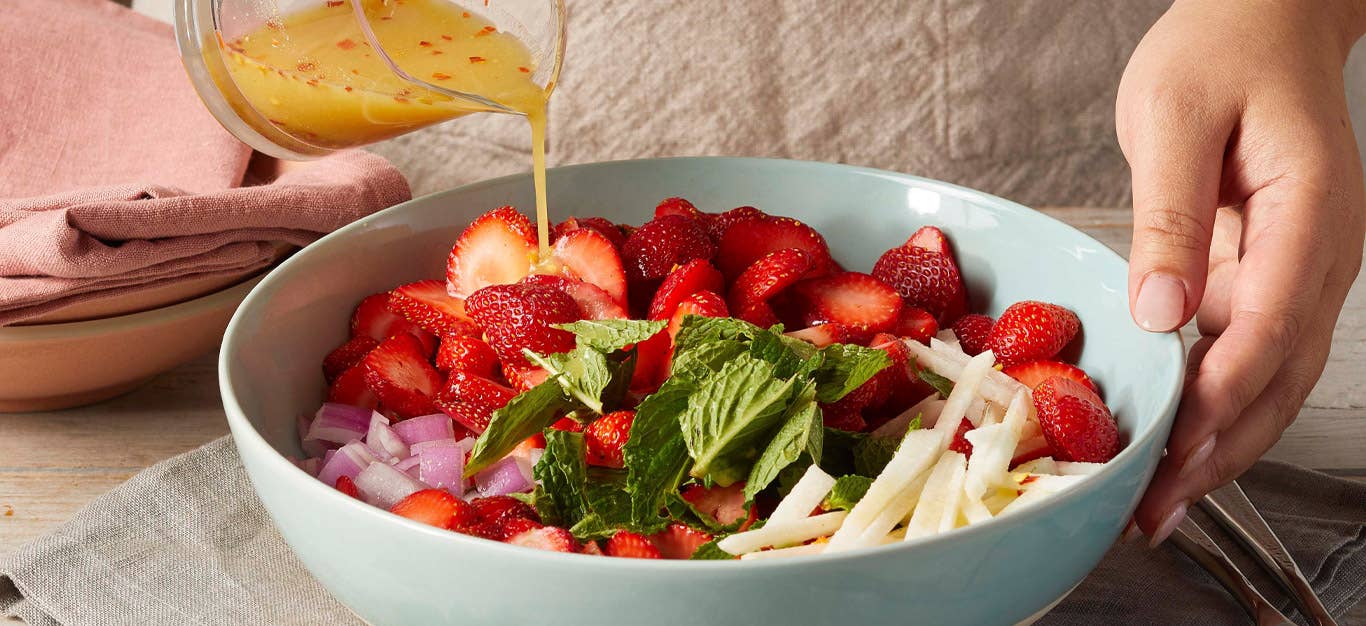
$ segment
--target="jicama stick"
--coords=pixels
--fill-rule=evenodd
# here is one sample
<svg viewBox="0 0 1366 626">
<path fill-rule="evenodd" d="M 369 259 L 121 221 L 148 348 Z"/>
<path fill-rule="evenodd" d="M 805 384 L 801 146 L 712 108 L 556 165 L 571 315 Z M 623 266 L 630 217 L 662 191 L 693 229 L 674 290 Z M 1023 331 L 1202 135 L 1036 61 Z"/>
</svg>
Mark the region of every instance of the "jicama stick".
<svg viewBox="0 0 1366 626">
<path fill-rule="evenodd" d="M 871 432 L 873 436 L 890 437 L 900 437 L 904 436 L 911 421 L 917 417 L 921 419 L 922 427 L 930 427 L 935 423 L 945 403 L 938 395 L 933 393 Z"/>
<path fill-rule="evenodd" d="M 823 552 L 826 544 L 822 543 L 811 543 L 802 545 L 770 550 L 763 550 L 744 554 L 740 556 L 740 560 L 755 560 L 781 558 L 819 554 Z"/>
<path fill-rule="evenodd" d="M 906 520 L 918 502 L 930 472 L 922 472 L 912 483 L 885 508 L 874 521 L 870 523 L 858 540 L 859 547 L 881 545 L 881 540 L 894 528 Z"/>
<path fill-rule="evenodd" d="M 906 541 L 947 531 L 955 527 L 963 492 L 963 483 L 966 470 L 966 458 L 958 452 L 945 451 L 930 473 L 918 503 L 906 528 Z"/>
<path fill-rule="evenodd" d="M 1022 494 L 1000 511 L 999 515 L 1003 515 L 1021 510 L 1039 502 L 1046 500 L 1051 496 L 1073 485 L 1082 480 L 1083 476 L 1063 476 L 1031 475 L 1032 480 L 1020 486 Z"/>
<path fill-rule="evenodd" d="M 935 426 L 935 430 L 943 436 L 943 446 L 947 447 L 952 440 L 969 406 L 977 396 L 979 387 L 986 373 L 994 364 L 994 356 L 991 351 L 985 351 L 971 359 L 963 369 L 950 394 Z"/>
<path fill-rule="evenodd" d="M 1080 476 L 1089 475 L 1097 472 L 1106 465 L 1102 463 L 1078 462 L 1064 462 L 1055 462 L 1056 471 L 1052 473 L 1064 476 Z"/>
<path fill-rule="evenodd" d="M 989 486 L 1007 486 L 1008 474 L 1011 460 L 1024 424 L 1034 405 L 1022 390 L 1014 396 L 1001 423 L 981 427 L 967 432 L 965 437 L 973 446 L 973 453 L 968 465 L 965 486 L 966 492 L 971 498 L 978 499 L 983 497 Z"/>
<path fill-rule="evenodd" d="M 801 519 L 809 516 L 814 509 L 819 506 L 835 484 L 836 480 L 813 463 L 809 467 L 785 498 L 776 506 L 767 523 L 779 523 Z"/>
<path fill-rule="evenodd" d="M 943 438 L 938 432 L 931 430 L 917 430 L 908 433 L 884 469 L 874 480 L 865 494 L 849 513 L 848 517 L 830 539 L 828 550 L 833 552 L 854 547 L 866 529 L 898 495 L 902 493 L 913 480 L 930 466 L 944 446 Z"/>
<path fill-rule="evenodd" d="M 1050 456 L 1045 456 L 1021 464 L 1012 469 L 1013 472 L 1022 472 L 1032 474 L 1037 474 L 1060 475 L 1059 464 Z"/>
<path fill-rule="evenodd" d="M 730 554 L 737 555 L 755 551 L 768 546 L 781 547 L 800 543 L 836 532 L 849 513 L 845 511 L 835 511 L 794 521 L 774 524 L 769 522 L 760 528 L 731 535 L 717 542 L 717 546 Z"/>
<path fill-rule="evenodd" d="M 912 340 L 904 341 L 906 346 L 918 365 L 956 382 L 961 377 L 962 371 L 971 358 L 960 351 L 949 351 L 946 347 L 942 350 L 938 351 Z M 987 400 L 1003 406 L 1008 405 L 1016 390 L 1023 389 L 1028 392 L 1030 389 L 1004 373 L 993 369 L 985 377 L 980 394 Z M 932 344 L 944 346 L 942 342 L 932 340 Z"/>
<path fill-rule="evenodd" d="M 983 502 L 980 497 L 974 497 L 965 491 L 963 497 L 961 509 L 965 518 L 969 524 L 976 524 L 991 518 L 993 514 Z"/>
</svg>

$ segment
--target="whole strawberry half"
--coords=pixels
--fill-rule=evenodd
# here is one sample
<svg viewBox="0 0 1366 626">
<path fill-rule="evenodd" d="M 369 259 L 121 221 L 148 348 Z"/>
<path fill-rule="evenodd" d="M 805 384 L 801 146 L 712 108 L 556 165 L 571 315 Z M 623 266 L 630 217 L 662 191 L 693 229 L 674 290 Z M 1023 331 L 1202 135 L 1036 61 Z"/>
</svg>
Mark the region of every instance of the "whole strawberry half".
<svg viewBox="0 0 1366 626">
<path fill-rule="evenodd" d="M 410 494 L 393 506 L 389 512 L 426 524 L 448 530 L 467 525 L 475 520 L 476 514 L 473 508 L 461 499 L 442 489 L 425 489 Z"/>
<path fill-rule="evenodd" d="M 798 330 L 785 333 L 789 337 L 805 340 L 819 349 L 835 343 L 846 343 L 851 341 L 852 336 L 848 328 L 838 323 L 829 322 Z"/>
<path fill-rule="evenodd" d="M 498 356 L 487 343 L 477 337 L 462 335 L 450 335 L 442 338 L 437 350 L 435 361 L 437 368 L 442 371 L 461 370 L 489 378 L 499 369 Z"/>
<path fill-rule="evenodd" d="M 528 274 L 538 254 L 535 228 L 527 218 L 511 206 L 504 206 L 480 216 L 465 229 L 457 240 L 448 258 L 446 276 L 448 293 L 457 298 L 465 298 L 487 286 L 516 282 Z"/>
<path fill-rule="evenodd" d="M 809 326 L 833 322 L 847 327 L 857 342 L 865 341 L 874 334 L 894 329 L 904 305 L 902 299 L 892 288 L 870 275 L 854 272 L 845 272 L 801 281 L 792 287 L 804 325 Z"/>
<path fill-rule="evenodd" d="M 644 224 L 630 235 L 622 248 L 622 257 L 627 277 L 631 283 L 647 283 L 663 279 L 677 266 L 695 259 L 710 259 L 715 252 L 715 247 L 703 228 L 694 220 L 678 215 L 664 215 Z"/>
<path fill-rule="evenodd" d="M 623 530 L 616 533 L 607 541 L 604 552 L 608 557 L 631 558 L 660 559 L 661 555 L 659 550 L 649 538 L 633 532 Z"/>
<path fill-rule="evenodd" d="M 1075 313 L 1058 305 L 1036 301 L 1021 301 L 1008 307 L 993 326 L 989 338 L 989 345 L 997 360 L 1007 367 L 1019 363 L 1053 358 L 1074 338 L 1080 329 L 1080 323 Z"/>
<path fill-rule="evenodd" d="M 741 206 L 713 216 L 707 223 L 707 231 L 712 240 L 719 243 L 726 232 L 733 224 L 753 218 L 768 218 L 769 216 L 758 208 L 751 206 Z"/>
<path fill-rule="evenodd" d="M 573 333 L 553 327 L 555 324 L 570 323 L 582 318 L 580 308 L 573 298 L 559 289 L 533 284 L 510 284 L 485 287 L 474 293 L 466 300 L 466 310 L 482 329 L 489 344 L 505 365 L 530 366 L 522 352 L 523 348 L 542 355 L 572 350 L 576 345 Z"/>
<path fill-rule="evenodd" d="M 593 229 L 581 229 L 567 234 L 556 241 L 551 252 L 552 257 L 558 264 L 564 274 L 599 288 L 605 292 L 622 308 L 627 307 L 627 283 L 624 268 L 616 247 L 604 236 Z"/>
<path fill-rule="evenodd" d="M 672 197 L 662 200 L 656 207 L 654 213 L 654 217 L 658 218 L 666 215 L 676 215 L 699 221 L 707 220 L 713 216 L 699 210 L 694 204 L 686 199 L 679 197 Z"/>
<path fill-rule="evenodd" d="M 806 254 L 816 275 L 827 273 L 833 263 L 826 240 L 813 228 L 793 218 L 762 216 L 738 220 L 728 226 L 719 241 L 716 257 L 716 266 L 728 279 L 733 280 L 758 260 L 774 252 L 789 248 L 799 249 Z"/>
<path fill-rule="evenodd" d="M 911 305 L 924 309 L 934 315 L 940 327 L 951 326 L 966 310 L 966 292 L 958 267 L 951 256 L 924 248 L 904 246 L 888 250 L 875 263 L 872 275 L 893 288 Z"/>
<path fill-rule="evenodd" d="M 663 530 L 648 537 L 659 551 L 662 558 L 667 559 L 689 559 L 696 551 L 700 547 L 713 539 L 713 535 L 678 522 L 672 522 Z"/>
<path fill-rule="evenodd" d="M 777 294 L 795 283 L 812 269 L 812 259 L 806 252 L 797 248 L 784 248 L 770 253 L 755 261 L 736 278 L 730 289 L 728 301 L 729 309 L 736 311 L 746 311 L 761 303 L 766 303 Z"/>
<path fill-rule="evenodd" d="M 521 280 L 522 284 L 545 286 L 560 290 L 571 297 L 578 305 L 584 319 L 624 319 L 628 317 L 628 311 L 620 302 L 598 286 L 581 280 L 560 275 L 532 274 Z"/>
<path fill-rule="evenodd" d="M 990 348 L 990 334 L 995 322 L 990 317 L 979 314 L 969 314 L 963 316 L 951 327 L 959 341 L 961 349 L 967 354 L 975 356 Z"/>
<path fill-rule="evenodd" d="M 892 333 L 900 337 L 912 339 L 923 344 L 928 344 L 930 339 L 938 333 L 939 327 L 935 317 L 926 310 L 904 303 L 902 309 Z"/>
<path fill-rule="evenodd" d="M 584 429 L 587 464 L 596 466 L 614 468 L 624 468 L 623 449 L 629 438 L 631 428 L 635 415 L 634 410 L 624 410 L 609 413 L 588 424 Z"/>
<path fill-rule="evenodd" d="M 385 406 L 401 417 L 405 418 L 437 413 L 437 407 L 433 402 L 442 382 L 440 373 L 428 363 L 422 346 L 418 339 L 408 334 L 399 334 L 386 340 L 367 354 L 360 365 L 364 368 L 365 381 Z"/>
<path fill-rule="evenodd" d="M 911 374 L 911 354 L 901 339 L 886 333 L 875 335 L 869 343 L 869 347 L 885 351 L 891 360 L 891 364 L 876 374 L 873 379 L 878 383 L 878 393 L 869 405 L 869 409 L 880 409 L 879 414 L 897 414 L 913 405 L 934 391 L 926 383 Z"/>
<path fill-rule="evenodd" d="M 329 383 L 333 382 L 347 370 L 359 363 L 379 342 L 367 335 L 361 335 L 352 338 L 328 354 L 323 361 L 323 370 L 325 378 Z"/>
<path fill-rule="evenodd" d="M 1108 408 L 1094 392 L 1084 384 L 1062 377 L 1053 377 L 1046 380 L 1033 390 L 1033 400 L 1044 435 L 1057 460 L 1102 463 L 1114 457 L 1119 452 L 1119 439 L 1116 424 Z"/>
<path fill-rule="evenodd" d="M 327 397 L 328 402 L 336 403 L 365 408 L 376 409 L 379 403 L 379 399 L 366 381 L 366 370 L 363 360 L 342 373 L 328 388 Z"/>
<path fill-rule="evenodd" d="M 411 334 L 422 340 L 425 346 L 429 341 L 435 347 L 434 337 L 411 322 L 404 319 L 388 307 L 392 295 L 388 292 L 371 295 L 363 299 L 354 310 L 351 321 L 351 333 L 352 337 L 368 336 L 376 341 L 381 342 L 397 334 L 404 333 Z"/>
<path fill-rule="evenodd" d="M 491 412 L 503 407 L 518 393 L 514 390 L 483 376 L 467 371 L 457 369 L 452 370 L 439 397 L 443 402 L 457 402 L 471 405 Z"/>
<path fill-rule="evenodd" d="M 721 292 L 724 288 L 724 280 L 721 274 L 705 259 L 695 259 L 678 267 L 668 274 L 655 293 L 650 304 L 648 318 L 652 320 L 666 320 L 672 317 L 679 304 L 690 295 L 702 291 Z"/>
<path fill-rule="evenodd" d="M 1099 390 L 1094 381 L 1081 369 L 1073 365 L 1054 360 L 1040 360 L 1015 365 L 1005 368 L 1003 372 L 1032 389 L 1038 386 L 1047 379 L 1055 377 L 1063 377 L 1085 385 L 1093 392 L 1099 394 Z"/>
<path fill-rule="evenodd" d="M 426 331 L 438 336 L 477 334 L 477 330 L 466 313 L 463 301 L 452 297 L 448 294 L 444 283 L 436 280 L 425 280 L 401 286 L 393 290 L 387 303 L 389 309 Z"/>
<path fill-rule="evenodd" d="M 572 217 L 553 226 L 550 236 L 551 244 L 555 243 L 558 239 L 576 230 L 587 229 L 595 231 L 604 236 L 614 248 L 619 249 L 625 243 L 626 235 L 617 225 L 603 217 Z"/>
</svg>

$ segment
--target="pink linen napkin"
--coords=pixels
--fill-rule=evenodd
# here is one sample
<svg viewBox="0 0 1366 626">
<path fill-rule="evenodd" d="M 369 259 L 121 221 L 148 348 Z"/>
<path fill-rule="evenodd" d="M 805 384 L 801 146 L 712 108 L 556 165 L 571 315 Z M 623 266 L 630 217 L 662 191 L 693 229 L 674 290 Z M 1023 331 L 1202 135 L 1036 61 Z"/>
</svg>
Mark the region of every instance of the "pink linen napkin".
<svg viewBox="0 0 1366 626">
<path fill-rule="evenodd" d="M 5 0 L 0 10 L 0 155 L 0 327 L 78 303 L 190 279 L 250 271 L 268 265 L 283 245 L 302 246 L 346 223 L 411 197 L 406 180 L 387 160 L 364 152 L 345 152 L 287 170 L 268 185 L 243 186 L 253 151 L 224 131 L 203 106 L 185 76 L 170 27 L 105 0 Z"/>
</svg>

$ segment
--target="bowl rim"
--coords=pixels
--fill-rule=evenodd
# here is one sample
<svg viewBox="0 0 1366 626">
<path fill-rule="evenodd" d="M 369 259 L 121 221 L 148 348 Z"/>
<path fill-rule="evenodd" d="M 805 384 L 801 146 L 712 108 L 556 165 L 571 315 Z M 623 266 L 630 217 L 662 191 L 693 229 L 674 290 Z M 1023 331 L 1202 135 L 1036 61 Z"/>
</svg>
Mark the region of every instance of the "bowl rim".
<svg viewBox="0 0 1366 626">
<path fill-rule="evenodd" d="M 187 318 L 244 300 L 266 276 L 269 272 L 259 271 L 221 289 L 176 303 L 145 310 L 107 317 L 83 320 L 45 324 L 17 325 L 0 327 L 0 344 L 50 340 L 77 340 L 94 336 L 110 334 Z"/>
<path fill-rule="evenodd" d="M 238 327 L 257 299 L 268 297 L 274 286 L 313 246 L 343 239 L 366 229 L 371 221 L 406 210 L 412 204 L 519 181 L 530 184 L 531 173 L 527 172 L 480 181 L 415 198 L 362 218 L 328 234 L 273 268 L 248 294 L 229 321 L 219 357 L 218 376 L 224 410 L 236 443 L 265 448 L 270 471 L 297 472 L 295 479 L 303 478 L 337 502 L 350 501 L 358 513 L 380 523 L 393 523 L 436 539 L 477 548 L 515 550 L 508 555 L 540 563 L 563 564 L 566 557 L 580 558 L 581 564 L 604 568 L 624 568 L 653 571 L 716 571 L 721 568 L 778 569 L 835 563 L 851 559 L 884 556 L 937 542 L 967 538 L 992 531 L 1003 524 L 1026 524 L 1049 513 L 1052 504 L 1073 501 L 1098 490 L 1103 478 L 1114 476 L 1146 448 L 1169 419 L 1154 419 L 1127 442 L 1119 454 L 1097 472 L 1053 495 L 1043 505 L 1026 507 L 1004 518 L 998 515 L 979 523 L 930 536 L 878 546 L 786 559 L 767 559 L 736 564 L 741 560 L 668 560 L 596 558 L 592 555 L 530 550 L 429 526 L 391 513 L 331 489 L 293 464 L 258 433 L 237 400 L 229 365 L 236 355 Z M 758 157 L 702 156 L 629 159 L 550 167 L 549 173 L 644 164 L 666 164 L 704 161 L 807 169 L 840 170 L 855 174 L 908 182 L 955 198 L 1011 214 L 1029 214 L 1048 221 L 1081 239 L 1094 244 L 1102 258 L 1127 265 L 1128 261 L 1106 245 L 1077 228 L 1047 214 L 985 192 L 921 176 L 861 166 L 814 161 Z M 1152 334 L 1153 340 L 1163 343 L 1176 366 L 1171 372 L 1185 371 L 1184 342 L 1178 331 Z M 1183 377 L 1176 373 L 1157 414 L 1174 416 L 1183 386 Z"/>
</svg>

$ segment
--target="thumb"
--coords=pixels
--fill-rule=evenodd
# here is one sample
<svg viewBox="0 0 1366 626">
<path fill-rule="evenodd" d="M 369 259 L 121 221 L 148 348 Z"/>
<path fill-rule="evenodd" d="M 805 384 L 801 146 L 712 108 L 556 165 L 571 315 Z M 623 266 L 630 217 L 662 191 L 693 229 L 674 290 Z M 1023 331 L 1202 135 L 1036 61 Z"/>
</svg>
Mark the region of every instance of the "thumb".
<svg viewBox="0 0 1366 626">
<path fill-rule="evenodd" d="M 1212 123 L 1209 117 L 1193 113 L 1189 107 L 1148 106 L 1141 116 L 1124 121 L 1128 136 L 1120 138 L 1132 171 L 1134 218 L 1133 244 L 1130 259 L 1129 292 L 1131 315 L 1139 326 L 1154 333 L 1179 329 L 1196 314 L 1204 291 L 1214 221 L 1217 208 L 1224 153 L 1232 124 Z"/>
</svg>

